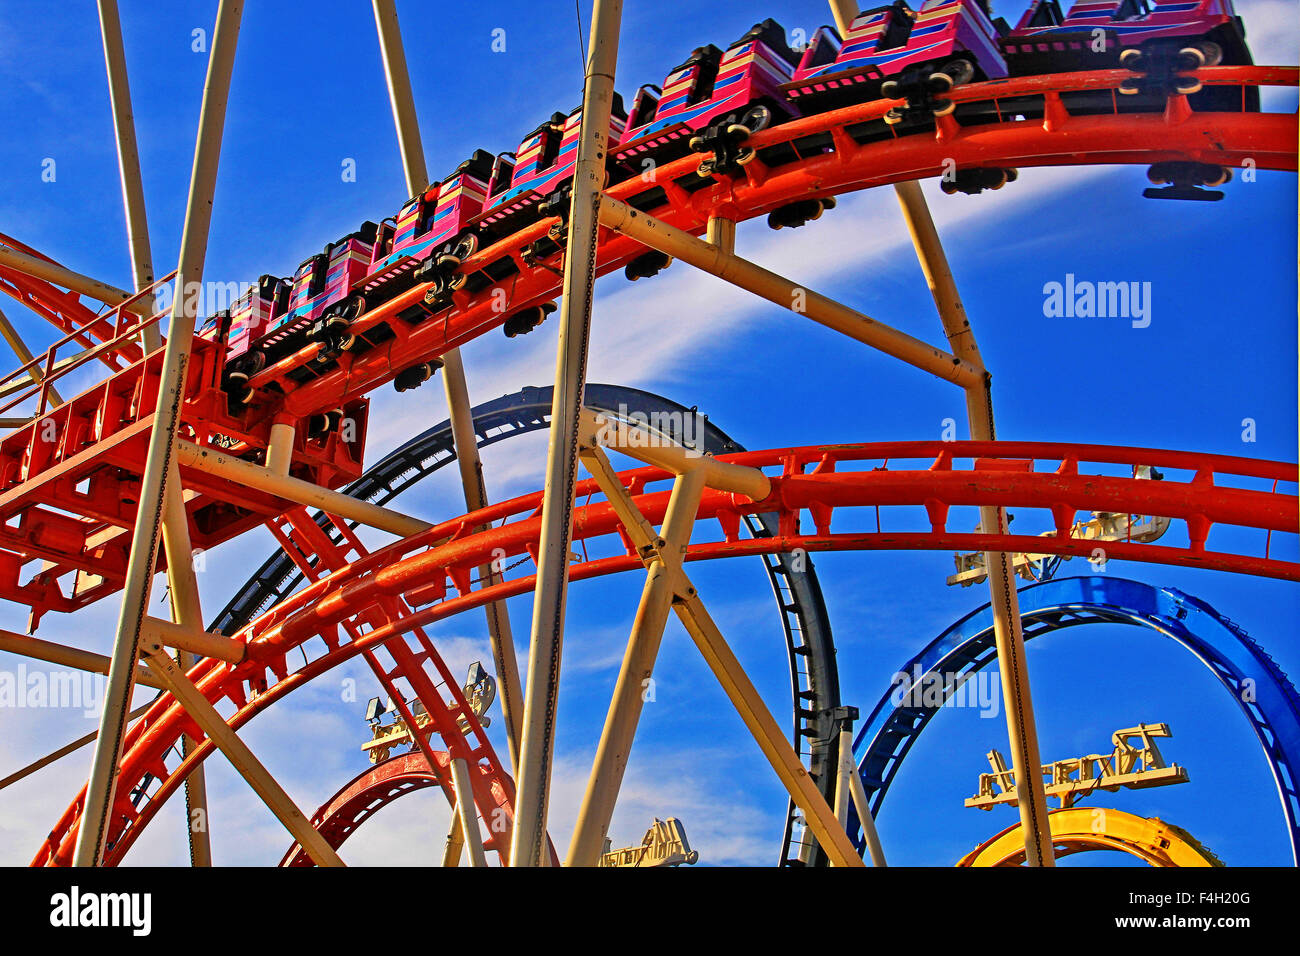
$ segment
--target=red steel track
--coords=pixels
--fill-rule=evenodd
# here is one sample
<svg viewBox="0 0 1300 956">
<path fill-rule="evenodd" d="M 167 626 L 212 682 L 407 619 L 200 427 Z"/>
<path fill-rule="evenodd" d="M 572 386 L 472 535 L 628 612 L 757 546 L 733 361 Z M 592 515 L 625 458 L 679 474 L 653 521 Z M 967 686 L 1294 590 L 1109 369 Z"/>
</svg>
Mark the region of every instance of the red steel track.
<svg viewBox="0 0 1300 956">
<path fill-rule="evenodd" d="M 850 131 L 879 119 L 897 101 L 881 100 L 781 124 L 751 138 L 761 156 L 744 167 L 744 178 L 716 177 L 712 185 L 691 193 L 674 181 L 695 169 L 697 156 L 662 165 L 651 185 L 636 176 L 609 189 L 611 197 L 630 201 L 660 186 L 664 192 L 652 215 L 698 235 L 712 213 L 745 221 L 795 201 L 940 174 L 948 161 L 959 168 L 1134 163 L 1180 160 L 1277 170 L 1296 170 L 1297 116 L 1293 113 L 1194 113 L 1183 96 L 1170 97 L 1163 112 L 1120 113 L 1115 89 L 1128 71 L 1109 70 L 1008 79 L 959 87 L 951 96 L 960 104 L 990 104 L 996 121 L 964 126 L 952 115 L 937 119 L 934 130 L 858 145 Z M 98 357 L 115 370 L 107 380 L 0 439 L 0 598 L 30 605 L 34 623 L 48 610 L 69 612 L 117 591 L 125 577 L 127 549 L 156 393 L 160 351 L 141 362 L 121 307 L 105 315 L 92 313 L 72 294 L 0 266 L 0 287 L 54 323 L 72 341 L 85 344 L 117 343 Z M 356 427 L 351 435 L 310 436 L 299 426 L 293 457 L 295 476 L 334 489 L 361 474 L 368 393 L 410 366 L 427 361 L 500 326 L 511 312 L 548 301 L 558 293 L 560 254 L 527 251 L 558 220 L 545 220 L 475 254 L 462 267 L 472 278 L 514 270 L 509 277 L 455 293 L 453 308 L 414 325 L 395 316 L 421 301 L 429 285 L 420 285 L 363 315 L 351 329 L 360 335 L 384 322 L 395 337 L 369 352 L 348 352 L 311 372 L 320 347 L 311 344 L 255 376 L 256 397 L 233 413 L 220 386 L 218 349 L 196 338 L 180 432 L 186 440 L 239 457 L 261 460 L 273 421 L 299 422 L 337 407 Z M 195 546 L 209 548 L 286 512 L 284 500 L 182 467 L 184 485 L 198 493 L 188 504 Z M 1213 67 L 1197 71 L 1206 87 L 1297 86 L 1297 69 L 1287 67 Z M 602 228 L 598 250 L 598 272 L 609 273 L 645 250 L 641 245 Z M 1071 116 L 1061 94 L 1111 89 L 1114 112 Z M 763 150 L 788 143 L 799 158 L 774 168 L 762 162 Z M 21 585 L 23 566 L 38 560 L 49 564 Z"/>
<path fill-rule="evenodd" d="M 322 806 L 311 819 L 312 825 L 336 851 L 358 827 L 381 809 L 400 797 L 433 786 L 440 786 L 453 806 L 455 797 L 450 778 L 449 757 L 445 751 L 435 752 L 432 764 L 422 752 L 413 751 L 386 759 L 358 775 Z M 296 843 L 286 852 L 280 866 L 310 867 L 315 864 Z"/>
<path fill-rule="evenodd" d="M 1063 536 L 995 535 L 949 530 L 950 509 L 990 504 L 1047 511 L 1057 530 L 1068 530 L 1079 510 L 1165 516 L 1181 523 L 1187 545 L 1118 541 L 1101 543 L 1108 557 L 1300 580 L 1300 561 L 1273 557 L 1274 548 L 1294 556 L 1296 540 L 1275 538 L 1300 532 L 1297 494 L 1276 490 L 1281 483 L 1295 487 L 1297 470 L 1294 464 L 1165 450 L 1039 443 L 926 441 L 779 449 L 724 456 L 726 460 L 771 471 L 772 491 L 762 502 L 722 492 L 706 493 L 686 559 L 696 561 L 773 552 L 914 549 L 1027 552 L 1089 557 L 1100 543 Z M 322 555 L 328 571 L 234 636 L 247 646 L 247 659 L 236 665 L 205 658 L 189 676 L 236 729 L 279 698 L 360 653 L 391 681 L 406 679 L 433 718 L 434 727 L 454 754 L 465 747 L 481 771 L 473 777 L 479 816 L 509 811 L 513 788 L 472 715 L 468 743 L 455 722 L 471 713 L 422 628 L 489 601 L 531 591 L 531 574 L 484 587 L 475 569 L 492 561 L 536 554 L 542 494 L 537 492 L 444 523 L 368 555 L 353 538 L 339 551 L 346 564 Z M 174 761 L 180 734 L 202 735 L 166 695 L 128 730 L 106 864 L 116 864 L 192 767 L 211 752 L 212 742 L 204 740 L 185 761 Z M 623 534 L 612 508 L 590 480 L 578 485 L 573 536 L 585 559 L 571 567 L 571 579 L 583 580 L 641 567 L 641 560 Z M 667 505 L 666 472 L 641 467 L 619 476 L 647 519 L 658 524 Z M 58 822 L 34 861 L 38 865 L 69 862 L 84 791 Z M 322 533 L 300 533 L 312 520 L 299 508 L 283 540 L 309 569 Z M 772 538 L 740 539 L 741 514 L 776 512 L 780 531 Z M 1163 481 L 1128 477 L 1135 465 L 1151 465 L 1167 473 Z M 488 828 L 488 848 L 503 853 L 510 841 L 500 826 Z M 419 741 L 426 760 L 436 766 L 437 755 L 426 739 Z M 145 795 L 141 808 L 130 804 L 132 791 Z M 291 665 L 290 652 L 300 650 L 304 665 Z"/>
</svg>

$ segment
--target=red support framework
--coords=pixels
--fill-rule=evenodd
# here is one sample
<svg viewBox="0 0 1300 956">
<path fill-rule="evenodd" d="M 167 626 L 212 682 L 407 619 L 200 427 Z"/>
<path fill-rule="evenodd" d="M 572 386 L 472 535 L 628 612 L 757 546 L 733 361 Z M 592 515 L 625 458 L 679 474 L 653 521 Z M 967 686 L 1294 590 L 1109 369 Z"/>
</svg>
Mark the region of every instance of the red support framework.
<svg viewBox="0 0 1300 956">
<path fill-rule="evenodd" d="M 717 491 L 705 493 L 686 561 L 794 551 L 919 549 L 1024 552 L 1090 557 L 1099 542 L 1055 536 L 983 534 L 950 530 L 950 509 L 994 503 L 1017 509 L 1041 509 L 1056 528 L 1068 528 L 1080 509 L 1167 516 L 1183 524 L 1187 545 L 1119 541 L 1102 543 L 1106 557 L 1300 579 L 1300 560 L 1274 557 L 1275 550 L 1295 553 L 1295 541 L 1266 543 L 1266 536 L 1300 533 L 1297 494 L 1277 491 L 1278 484 L 1295 486 L 1297 470 L 1293 464 L 1165 450 L 1039 443 L 922 441 L 779 449 L 728 455 L 723 460 L 771 470 L 772 492 L 761 502 Z M 210 701 L 234 704 L 228 722 L 236 729 L 279 698 L 356 655 L 403 647 L 384 674 L 391 683 L 406 678 L 434 718 L 435 729 L 450 748 L 486 755 L 491 749 L 474 719 L 468 740 L 454 719 L 471 713 L 421 628 L 487 602 L 531 591 L 532 574 L 485 587 L 475 570 L 489 561 L 536 554 L 542 493 L 535 493 L 449 521 L 366 556 L 351 541 L 342 556 L 352 558 L 258 618 L 234 637 L 248 645 L 248 658 L 237 666 L 204 659 L 189 674 Z M 107 863 L 118 863 L 139 832 L 212 745 L 166 696 L 129 730 L 123 755 L 121 793 L 148 793 L 143 807 L 118 806 Z M 573 536 L 586 555 L 570 569 L 574 581 L 643 567 L 609 504 L 591 480 L 578 485 Z M 639 468 L 619 476 L 647 520 L 660 523 L 670 492 L 647 487 L 665 484 L 672 476 L 653 468 Z M 512 785 L 498 762 L 475 777 L 475 801 L 484 820 L 497 806 L 508 806 Z M 66 863 L 75 840 L 81 797 L 62 816 L 34 863 Z M 294 516 L 283 542 L 310 567 L 332 568 L 338 556 L 313 565 L 321 545 L 304 514 Z M 740 539 L 742 513 L 777 513 L 779 530 L 773 538 Z M 189 759 L 170 765 L 172 748 L 183 732 L 203 741 Z M 1240 531 L 1216 531 L 1221 525 L 1254 531 L 1259 553 L 1242 553 Z M 1127 477 L 1138 464 L 1167 471 L 1163 480 Z M 420 677 L 431 661 L 442 682 L 431 689 Z M 876 508 L 883 508 L 893 529 L 872 528 Z M 290 670 L 290 652 L 300 648 L 307 663 Z M 427 740 L 420 742 L 427 758 L 437 756 Z"/>
</svg>

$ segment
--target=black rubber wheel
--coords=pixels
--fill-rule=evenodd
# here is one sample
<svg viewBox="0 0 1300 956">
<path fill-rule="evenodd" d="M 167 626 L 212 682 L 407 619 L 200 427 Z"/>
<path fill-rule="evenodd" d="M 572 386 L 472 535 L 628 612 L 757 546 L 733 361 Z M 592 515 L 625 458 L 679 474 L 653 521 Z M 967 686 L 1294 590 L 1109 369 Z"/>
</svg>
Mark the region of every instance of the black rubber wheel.
<svg viewBox="0 0 1300 956">
<path fill-rule="evenodd" d="M 479 248 L 479 243 L 477 234 L 471 232 L 465 234 L 456 242 L 455 253 L 462 261 L 469 258 L 477 252 Z"/>
<path fill-rule="evenodd" d="M 1201 52 L 1204 58 L 1204 65 L 1211 67 L 1219 65 L 1223 59 L 1223 48 L 1217 43 L 1210 40 L 1200 40 L 1195 45 Z"/>
<path fill-rule="evenodd" d="M 1232 176 L 1231 170 L 1226 167 L 1218 167 L 1217 171 L 1203 183 L 1204 186 L 1211 187 L 1221 186 L 1231 180 Z"/>
<path fill-rule="evenodd" d="M 965 58 L 959 58 L 944 65 L 940 70 L 952 78 L 953 85 L 962 85 L 968 83 L 974 78 L 975 72 L 973 64 Z"/>
<path fill-rule="evenodd" d="M 932 94 L 940 95 L 950 91 L 954 87 L 955 83 L 954 78 L 946 72 L 941 71 L 930 74 L 927 84 Z"/>
<path fill-rule="evenodd" d="M 756 104 L 746 111 L 741 122 L 753 133 L 757 133 L 767 128 L 773 120 L 773 114 L 771 108 L 763 104 Z"/>
</svg>

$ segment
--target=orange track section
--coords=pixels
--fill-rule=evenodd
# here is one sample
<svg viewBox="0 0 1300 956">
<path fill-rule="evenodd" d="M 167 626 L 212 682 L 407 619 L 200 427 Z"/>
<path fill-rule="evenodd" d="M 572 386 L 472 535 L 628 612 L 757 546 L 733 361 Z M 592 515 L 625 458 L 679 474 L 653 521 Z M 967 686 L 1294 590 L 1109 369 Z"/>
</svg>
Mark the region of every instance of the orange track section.
<svg viewBox="0 0 1300 956">
<path fill-rule="evenodd" d="M 1116 541 L 1102 543 L 1108 557 L 1300 579 L 1300 562 L 1272 557 L 1271 546 L 1295 553 L 1295 540 L 1272 542 L 1273 533 L 1299 533 L 1297 495 L 1276 488 L 1297 483 L 1295 464 L 1151 449 L 1008 442 L 902 442 L 756 451 L 727 456 L 723 459 L 773 471 L 771 494 L 761 502 L 721 492 L 706 493 L 686 560 L 694 561 L 774 552 L 893 549 L 984 550 L 1090 556 L 1099 542 L 1058 536 L 988 535 L 948 530 L 950 508 L 986 504 L 1043 509 L 1058 529 L 1068 529 L 1078 510 L 1094 508 L 1122 513 L 1164 515 L 1182 523 L 1187 546 Z M 440 685 L 417 694 L 431 714 L 446 711 L 436 728 L 449 751 L 468 747 L 487 756 L 491 749 L 474 721 L 468 744 L 453 719 L 469 710 L 421 628 L 487 602 L 531 591 L 531 574 L 484 587 L 475 570 L 489 561 L 536 555 L 541 492 L 454 519 L 368 555 L 361 553 L 264 614 L 235 636 L 249 647 L 246 661 L 234 666 L 207 658 L 189 676 L 218 708 L 233 712 L 227 722 L 236 729 L 282 696 L 354 656 L 392 653 L 391 679 L 412 678 L 431 659 L 443 675 Z M 157 810 L 213 747 L 166 695 L 128 730 L 107 863 L 116 864 Z M 591 480 L 579 484 L 573 536 L 585 559 L 570 569 L 573 581 L 641 568 L 641 560 L 621 530 L 612 509 Z M 667 473 L 642 467 L 619 476 L 647 519 L 658 525 L 668 502 Z M 52 831 L 35 864 L 67 863 L 74 845 L 82 797 L 77 798 Z M 492 773 L 475 777 L 476 806 L 483 818 L 508 804 L 514 785 L 491 756 Z M 780 530 L 773 538 L 740 539 L 741 514 L 777 512 Z M 1210 550 L 1210 536 L 1224 525 L 1246 530 L 1259 547 L 1248 555 L 1225 547 L 1243 537 L 1240 530 L 1224 531 L 1225 546 Z M 172 749 L 183 732 L 202 742 L 187 760 L 175 763 Z M 1115 475 L 1141 463 L 1168 472 L 1162 481 Z M 407 633 L 418 638 L 419 658 L 408 658 Z M 311 558 L 311 541 L 296 539 L 305 563 Z M 140 808 L 130 804 L 131 791 L 148 794 Z M 491 828 L 499 853 L 510 841 Z M 291 652 L 308 660 L 301 667 L 291 663 Z M 425 740 L 426 757 L 437 759 Z"/>
</svg>

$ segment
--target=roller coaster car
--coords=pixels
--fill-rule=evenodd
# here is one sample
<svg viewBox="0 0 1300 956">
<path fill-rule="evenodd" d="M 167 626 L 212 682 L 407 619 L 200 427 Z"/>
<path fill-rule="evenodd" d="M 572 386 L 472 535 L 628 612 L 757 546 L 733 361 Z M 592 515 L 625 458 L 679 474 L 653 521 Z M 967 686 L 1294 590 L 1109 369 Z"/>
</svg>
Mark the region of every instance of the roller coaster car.
<svg viewBox="0 0 1300 956">
<path fill-rule="evenodd" d="M 225 313 L 227 325 L 224 335 L 227 346 L 227 362 L 239 360 L 248 351 L 251 343 L 260 339 L 274 320 L 278 319 L 287 310 L 289 286 L 286 280 L 263 274 L 255 284 L 251 285 Z M 216 327 L 205 324 L 199 334 L 209 338 L 218 338 Z"/>
<path fill-rule="evenodd" d="M 576 161 L 581 112 L 580 105 L 568 114 L 555 113 L 526 137 L 518 149 L 509 190 L 493 194 L 488 200 L 483 222 L 487 226 L 499 230 L 508 222 L 514 225 L 521 215 L 533 209 L 542 199 L 558 190 L 572 177 Z M 628 118 L 620 94 L 614 93 L 607 142 L 616 144 L 621 140 Z"/>
<path fill-rule="evenodd" d="M 716 124 L 723 130 L 738 125 L 746 127 L 746 133 L 760 130 L 775 118 L 782 119 L 795 113 L 781 89 L 799 61 L 799 54 L 789 48 L 784 28 L 771 18 L 753 26 L 724 52 L 711 44 L 694 50 L 685 62 L 674 68 L 665 80 L 662 94 L 656 98 L 650 91 L 654 87 L 642 87 L 634 101 L 632 115 L 614 158 L 631 167 L 639 157 L 652 153 L 657 162 L 669 161 L 687 153 L 692 138 Z"/>
<path fill-rule="evenodd" d="M 368 296 L 382 290 L 385 298 L 414 282 L 431 280 L 434 268 L 441 268 L 445 282 L 459 261 L 476 251 L 478 243 L 475 222 L 482 213 L 500 159 L 479 148 L 447 178 L 408 200 L 394 219 L 384 221 L 379 227 L 363 289 Z"/>
<path fill-rule="evenodd" d="M 926 0 L 915 13 L 903 0 L 891 4 L 865 11 L 856 16 L 843 42 L 832 27 L 820 27 L 807 48 L 791 82 L 784 85 L 784 92 L 807 112 L 825 110 L 872 100 L 881 95 L 881 85 L 887 78 L 914 75 L 923 79 L 956 60 L 965 64 L 952 74 L 955 83 L 1006 77 L 1006 64 L 997 45 L 998 30 L 981 0 Z"/>
<path fill-rule="evenodd" d="M 365 309 L 365 300 L 361 292 L 352 293 L 368 273 L 379 226 L 372 222 L 364 222 L 360 229 L 326 246 L 324 251 L 303 261 L 294 275 L 287 311 L 273 322 L 258 346 L 270 356 L 293 352 L 309 340 L 305 334 L 315 326 L 336 331 L 346 328 L 349 321 Z"/>
<path fill-rule="evenodd" d="M 1062 18 L 1059 0 L 1035 0 L 1010 33 L 1002 38 L 1002 50 L 1017 74 L 1060 73 L 1070 70 L 1106 69 L 1136 64 L 1144 53 L 1166 49 L 1197 49 L 1201 63 L 1191 66 L 1251 65 L 1251 53 L 1245 44 L 1245 27 L 1232 8 L 1232 0 L 1093 0 L 1075 4 Z"/>
</svg>

